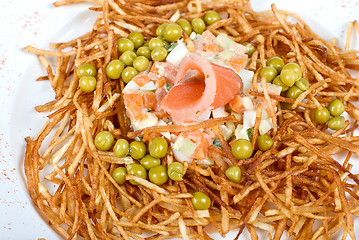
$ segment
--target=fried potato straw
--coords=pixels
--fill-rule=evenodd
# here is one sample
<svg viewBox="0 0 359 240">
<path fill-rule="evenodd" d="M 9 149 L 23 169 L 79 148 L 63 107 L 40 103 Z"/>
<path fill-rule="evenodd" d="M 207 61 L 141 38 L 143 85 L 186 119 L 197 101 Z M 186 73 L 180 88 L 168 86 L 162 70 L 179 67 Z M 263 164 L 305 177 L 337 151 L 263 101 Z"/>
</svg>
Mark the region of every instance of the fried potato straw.
<svg viewBox="0 0 359 240">
<path fill-rule="evenodd" d="M 359 69 L 358 51 L 350 50 L 349 40 L 343 50 L 319 37 L 295 14 L 279 10 L 273 5 L 271 10 L 254 13 L 248 1 L 240 0 L 214 1 L 143 0 L 123 1 L 106 0 L 102 2 L 93 0 L 94 6 L 89 9 L 100 12 L 92 31 L 70 42 L 51 44 L 55 51 L 42 50 L 29 46 L 24 49 L 38 56 L 48 73 L 37 80 L 49 80 L 56 95 L 55 100 L 35 108 L 40 112 L 51 112 L 42 130 L 33 138 L 27 137 L 25 168 L 28 190 L 33 201 L 54 229 L 65 239 L 77 239 L 80 235 L 85 239 L 162 239 L 178 237 L 185 239 L 211 239 L 207 226 L 212 225 L 223 237 L 231 230 L 238 231 L 237 238 L 246 227 L 252 239 L 258 239 L 259 230 L 268 231 L 271 239 L 280 239 L 283 234 L 294 239 L 327 239 L 341 229 L 344 239 L 348 236 L 355 240 L 353 216 L 359 217 L 359 175 L 350 171 L 355 163 L 350 156 L 359 155 L 359 137 L 353 135 L 359 120 L 359 110 L 352 103 L 359 100 L 359 79 L 351 77 L 346 68 Z M 265 152 L 258 151 L 250 159 L 238 160 L 231 155 L 230 148 L 216 125 L 226 122 L 239 123 L 234 116 L 219 119 L 210 119 L 197 125 L 183 126 L 170 125 L 148 128 L 135 132 L 131 130 L 124 106 L 122 90 L 125 84 L 122 80 L 111 80 L 106 77 L 105 68 L 108 62 L 118 57 L 116 39 L 127 36 L 131 30 L 140 30 L 147 39 L 155 35 L 156 28 L 170 19 L 177 11 L 188 20 L 202 16 L 209 9 L 224 13 L 227 17 L 208 27 L 214 34 L 225 33 L 237 43 L 249 42 L 257 48 L 249 60 L 248 69 L 255 71 L 251 95 L 264 98 L 270 108 L 270 117 L 273 122 L 273 147 Z M 160 186 L 138 177 L 127 175 L 125 180 L 136 180 L 139 185 L 132 185 L 127 181 L 119 186 L 110 175 L 116 167 L 131 163 L 132 159 L 119 158 L 112 154 L 97 150 L 93 142 L 94 136 L 102 130 L 109 130 L 116 138 L 134 139 L 138 135 L 148 139 L 152 133 L 189 131 L 201 128 L 211 128 L 220 141 L 223 148 L 209 147 L 210 154 L 215 164 L 207 168 L 200 165 L 185 163 L 185 174 L 180 182 L 170 181 Z M 311 87 L 295 100 L 258 90 L 259 72 L 265 64 L 264 60 L 277 55 L 281 56 L 285 62 L 298 62 Z M 329 103 L 334 97 L 343 101 L 347 112 L 353 119 L 352 123 L 346 122 L 345 128 L 335 131 L 326 131 L 326 124 L 318 124 L 312 120 L 311 111 Z M 92 63 L 98 70 L 96 90 L 90 93 L 85 93 L 78 89 L 77 67 L 84 62 Z M 212 199 L 210 210 L 195 210 L 190 200 L 194 191 L 202 191 Z M 241 166 L 244 179 L 238 183 L 230 182 L 224 173 L 229 164 Z M 293 109 L 275 111 L 270 100 L 293 104 Z M 171 151 L 161 161 L 166 166 L 175 160 Z M 339 152 L 348 154 L 344 162 L 339 162 L 332 156 Z M 349 24 L 350 33 L 348 39 L 359 29 L 357 22 Z M 83 0 L 57 1 L 54 6 L 72 4 Z M 258 134 L 258 118 L 254 130 L 253 147 Z M 298 23 L 289 23 L 286 17 L 295 17 Z M 56 67 L 50 64 L 49 58 L 56 58 Z"/>
</svg>

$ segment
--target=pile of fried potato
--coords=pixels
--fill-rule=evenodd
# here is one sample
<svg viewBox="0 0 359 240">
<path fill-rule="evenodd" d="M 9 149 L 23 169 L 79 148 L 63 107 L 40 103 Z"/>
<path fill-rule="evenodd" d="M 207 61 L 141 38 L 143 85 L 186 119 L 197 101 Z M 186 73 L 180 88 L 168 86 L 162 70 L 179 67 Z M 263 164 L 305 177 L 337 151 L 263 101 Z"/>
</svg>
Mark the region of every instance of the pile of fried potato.
<svg viewBox="0 0 359 240">
<path fill-rule="evenodd" d="M 348 236 L 355 240 L 353 220 L 359 213 L 359 184 L 358 173 L 350 172 L 355 163 L 353 157 L 359 154 L 359 137 L 354 135 L 359 117 L 359 110 L 353 104 L 359 97 L 359 77 L 352 77 L 347 69 L 359 69 L 358 50 L 350 50 L 349 39 L 344 51 L 335 46 L 335 42 L 326 42 L 315 33 L 295 14 L 279 10 L 273 5 L 271 10 L 254 13 L 249 2 L 242 0 L 212 1 L 190 0 L 117 0 L 94 1 L 91 10 L 100 12 L 91 32 L 66 43 L 51 43 L 53 50 L 49 51 L 28 46 L 24 49 L 37 55 L 47 72 L 46 76 L 41 76 L 37 80 L 48 80 L 57 96 L 53 101 L 36 107 L 37 112 L 51 112 L 42 130 L 33 138 L 27 137 L 25 164 L 28 189 L 33 201 L 56 231 L 66 239 L 77 239 L 80 235 L 85 239 L 164 239 L 176 237 L 186 239 L 211 239 L 209 232 L 217 231 L 224 237 L 230 231 L 238 232 L 237 239 L 246 227 L 252 239 L 258 239 L 258 233 L 268 234 L 268 239 L 279 239 L 284 235 L 293 239 L 327 239 L 340 230 L 344 240 Z M 111 80 L 106 77 L 105 67 L 111 60 L 119 57 L 115 41 L 120 37 L 125 37 L 132 31 L 141 31 L 146 39 L 155 36 L 156 27 L 166 22 L 178 11 L 187 20 L 202 16 L 212 8 L 226 17 L 206 28 L 215 34 L 224 33 L 238 43 L 249 42 L 257 48 L 249 60 L 247 69 L 254 71 L 253 88 L 248 94 L 264 97 L 268 103 L 273 99 L 292 104 L 292 109 L 271 109 L 269 113 L 273 123 L 273 147 L 265 152 L 257 151 L 250 159 L 238 160 L 233 157 L 230 148 L 218 128 L 218 124 L 238 121 L 233 116 L 217 119 L 210 119 L 196 125 L 151 127 L 135 132 L 130 129 L 123 102 L 122 93 L 125 83 L 121 80 Z M 127 158 L 118 158 L 113 153 L 98 151 L 93 143 L 94 135 L 103 130 L 109 130 L 116 138 L 133 139 L 137 136 L 142 136 L 144 142 L 155 132 L 174 132 L 187 131 L 200 128 L 210 128 L 221 143 L 222 148 L 210 147 L 210 153 L 215 165 L 205 168 L 194 161 L 190 164 L 185 163 L 185 173 L 183 181 L 176 182 L 171 180 L 160 186 L 135 176 L 127 175 L 126 180 L 136 180 L 140 185 L 132 185 L 127 182 L 119 186 L 110 175 L 117 166 L 129 163 Z M 258 82 L 266 83 L 258 75 L 268 58 L 278 55 L 286 62 L 297 62 L 303 71 L 303 75 L 310 83 L 310 87 L 296 100 L 258 90 Z M 351 117 L 344 128 L 336 131 L 328 131 L 326 124 L 317 124 L 311 115 L 314 109 L 327 105 L 334 98 L 340 99 L 345 105 L 345 110 Z M 84 93 L 78 87 L 78 78 L 74 73 L 79 65 L 88 61 L 98 68 L 96 92 Z M 191 200 L 193 191 L 202 191 L 212 199 L 210 210 L 194 210 Z M 223 173 L 229 165 L 223 158 L 228 158 L 232 164 L 243 168 L 243 180 L 239 183 L 232 183 Z M 348 26 L 348 39 L 359 27 L 356 21 Z M 167 165 L 175 160 L 170 150 L 161 163 Z M 55 6 L 77 3 L 82 0 L 65 0 L 56 2 Z M 260 117 L 256 120 L 252 140 L 253 145 L 257 136 Z M 50 58 L 56 58 L 56 66 L 51 66 Z M 336 159 L 332 156 L 340 152 L 344 157 Z M 296 18 L 296 23 L 287 21 L 287 17 Z"/>
</svg>

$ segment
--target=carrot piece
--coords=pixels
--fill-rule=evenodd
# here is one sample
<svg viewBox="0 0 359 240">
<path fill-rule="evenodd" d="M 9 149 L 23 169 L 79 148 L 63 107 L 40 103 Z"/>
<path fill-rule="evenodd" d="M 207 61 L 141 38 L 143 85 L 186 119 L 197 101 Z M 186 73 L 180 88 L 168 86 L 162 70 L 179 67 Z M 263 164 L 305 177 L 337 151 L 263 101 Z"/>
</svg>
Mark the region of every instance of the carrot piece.
<svg viewBox="0 0 359 240">
<path fill-rule="evenodd" d="M 124 95 L 124 102 L 126 106 L 135 105 L 141 107 L 144 105 L 143 98 L 143 94 L 141 92 L 137 92 L 135 93 L 128 93 Z"/>
<path fill-rule="evenodd" d="M 223 50 L 215 45 L 216 44 L 211 43 L 207 43 L 209 44 L 205 44 L 203 47 L 203 50 L 206 51 L 217 53 L 221 52 Z"/>
<path fill-rule="evenodd" d="M 131 80 L 137 83 L 140 87 L 145 85 L 146 84 L 150 81 L 150 79 L 148 75 L 143 73 L 141 73 L 137 75 Z"/>
<path fill-rule="evenodd" d="M 201 137 L 202 140 L 199 142 L 197 142 L 197 147 L 194 156 L 195 159 L 203 159 L 208 157 L 208 151 L 209 147 L 210 147 L 208 142 L 207 139 L 204 138 L 204 136 Z"/>
<path fill-rule="evenodd" d="M 240 97 L 241 96 L 236 95 L 229 103 L 229 107 L 234 111 L 238 113 L 243 113 L 245 109 L 245 108 Z"/>
<path fill-rule="evenodd" d="M 141 112 L 140 106 L 132 104 L 133 105 L 127 105 L 127 106 L 126 110 L 128 115 L 131 120 L 135 121 L 144 120 L 145 116 L 142 111 Z"/>
<path fill-rule="evenodd" d="M 153 111 L 156 107 L 157 102 L 156 95 L 154 92 L 147 92 L 145 93 L 144 93 L 143 97 L 144 107 L 149 108 L 151 108 Z"/>
<path fill-rule="evenodd" d="M 203 49 L 204 51 L 208 51 L 218 53 L 222 51 L 222 49 L 216 46 L 213 42 L 216 37 L 210 31 L 206 31 L 202 33 L 202 37 Z"/>
<path fill-rule="evenodd" d="M 164 86 L 166 82 L 166 81 L 165 77 L 161 76 L 158 74 L 154 72 L 150 72 L 148 75 L 151 80 L 155 83 L 157 88 L 160 88 Z"/>
<path fill-rule="evenodd" d="M 152 65 L 151 70 L 150 68 L 150 72 L 158 74 L 159 73 L 159 69 L 158 62 L 154 62 Z"/>
<path fill-rule="evenodd" d="M 238 72 L 246 66 L 248 57 L 246 56 L 248 55 L 235 55 L 227 60 L 226 63 L 234 68 Z"/>
<path fill-rule="evenodd" d="M 205 136 L 207 135 L 199 130 L 194 130 L 196 131 L 190 131 L 181 133 L 180 135 L 190 140 L 196 144 L 198 146 L 197 147 L 193 156 L 196 159 L 203 159 L 208 157 L 208 151 L 210 144 L 207 137 Z"/>
<path fill-rule="evenodd" d="M 201 38 L 203 44 L 207 44 L 211 42 L 213 42 L 216 37 L 215 36 L 212 32 L 207 30 L 208 31 L 203 32 Z"/>
</svg>

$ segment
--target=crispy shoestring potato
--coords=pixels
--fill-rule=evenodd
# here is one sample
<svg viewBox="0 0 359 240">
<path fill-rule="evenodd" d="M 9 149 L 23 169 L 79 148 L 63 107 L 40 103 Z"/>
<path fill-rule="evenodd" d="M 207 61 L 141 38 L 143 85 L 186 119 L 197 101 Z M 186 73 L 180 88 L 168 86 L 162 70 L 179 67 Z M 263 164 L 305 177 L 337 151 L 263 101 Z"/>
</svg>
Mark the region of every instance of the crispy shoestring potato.
<svg viewBox="0 0 359 240">
<path fill-rule="evenodd" d="M 48 73 L 37 80 L 49 80 L 56 95 L 55 100 L 35 108 L 39 112 L 51 112 L 46 123 L 36 137 L 27 139 L 25 166 L 28 190 L 33 201 L 55 230 L 65 239 L 75 239 L 80 236 L 86 239 L 164 239 L 177 237 L 185 239 L 211 239 L 207 226 L 210 225 L 224 237 L 231 230 L 238 231 L 237 239 L 246 227 L 252 239 L 258 239 L 259 229 L 268 232 L 269 239 L 280 239 L 283 234 L 294 239 L 327 239 L 341 228 L 344 239 L 348 236 L 355 240 L 353 221 L 354 216 L 359 217 L 359 184 L 358 173 L 350 172 L 355 162 L 351 157 L 359 154 L 359 137 L 353 134 L 359 120 L 359 109 L 352 104 L 359 98 L 359 76 L 353 78 L 346 69 L 359 70 L 358 50 L 350 50 L 351 35 L 359 32 L 358 22 L 349 23 L 347 40 L 344 51 L 335 46 L 335 42 L 326 42 L 315 33 L 295 14 L 279 10 L 273 4 L 271 10 L 254 13 L 248 1 L 240 0 L 215 1 L 187 0 L 155 0 L 105 1 L 91 0 L 94 4 L 91 10 L 100 12 L 91 32 L 69 42 L 50 44 L 55 50 L 42 50 L 29 46 L 25 48 L 28 52 L 36 54 Z M 105 67 L 111 60 L 119 57 L 116 46 L 116 39 L 127 36 L 131 31 L 141 31 L 147 40 L 155 35 L 155 30 L 160 24 L 165 23 L 178 11 L 188 20 L 203 16 L 205 12 L 212 9 L 221 12 L 227 12 L 228 18 L 223 19 L 208 27 L 214 34 L 225 33 L 237 43 L 250 42 L 256 49 L 250 58 L 247 68 L 254 71 L 253 88 L 248 93 L 254 96 L 263 98 L 269 107 L 269 115 L 273 123 L 273 147 L 264 152 L 258 150 L 250 159 L 238 160 L 231 154 L 230 144 L 226 142 L 218 128 L 218 124 L 239 121 L 232 115 L 224 118 L 210 119 L 198 124 L 183 126 L 170 125 L 146 128 L 138 131 L 132 131 L 125 111 L 122 90 L 126 84 L 121 80 L 111 80 L 106 77 Z M 211 146 L 208 151 L 215 164 L 207 168 L 195 163 L 185 163 L 183 181 L 170 181 L 160 186 L 136 176 L 126 175 L 126 180 L 136 180 L 137 186 L 126 183 L 118 185 L 110 174 L 116 167 L 131 163 L 132 159 L 116 157 L 112 152 L 104 152 L 96 149 L 93 139 L 98 132 L 105 130 L 110 131 L 116 139 L 125 138 L 131 140 L 141 135 L 146 142 L 154 134 L 162 132 L 184 132 L 201 128 L 210 128 L 220 141 L 221 148 Z M 277 55 L 282 57 L 285 62 L 297 62 L 311 86 L 296 99 L 272 94 L 265 89 L 258 91 L 258 83 L 266 84 L 259 76 L 260 69 L 265 66 L 265 60 Z M 347 121 L 343 129 L 328 133 L 326 124 L 316 124 L 311 114 L 313 110 L 328 104 L 334 97 L 344 101 L 346 112 L 353 118 L 352 122 Z M 77 88 L 79 80 L 75 73 L 78 66 L 85 62 L 92 63 L 98 69 L 96 91 L 86 94 Z M 202 191 L 210 197 L 212 204 L 208 210 L 194 210 L 191 200 L 194 191 Z M 240 166 L 243 172 L 243 180 L 238 183 L 230 182 L 223 172 L 230 165 Z M 277 114 L 270 101 L 275 101 L 292 104 L 292 109 L 278 109 Z M 257 115 L 251 144 L 255 146 L 261 114 Z M 166 167 L 175 160 L 171 149 L 161 162 Z M 347 153 L 344 161 L 339 162 L 332 156 L 338 152 Z M 76 3 L 83 0 L 58 1 L 53 5 L 58 6 Z M 297 24 L 286 21 L 287 17 L 296 18 Z M 49 58 L 56 58 L 56 67 L 50 64 Z M 185 41 L 190 48 L 192 41 L 185 35 Z M 47 187 L 49 182 L 56 186 L 55 190 Z M 262 112 L 261 104 L 256 113 Z"/>
</svg>

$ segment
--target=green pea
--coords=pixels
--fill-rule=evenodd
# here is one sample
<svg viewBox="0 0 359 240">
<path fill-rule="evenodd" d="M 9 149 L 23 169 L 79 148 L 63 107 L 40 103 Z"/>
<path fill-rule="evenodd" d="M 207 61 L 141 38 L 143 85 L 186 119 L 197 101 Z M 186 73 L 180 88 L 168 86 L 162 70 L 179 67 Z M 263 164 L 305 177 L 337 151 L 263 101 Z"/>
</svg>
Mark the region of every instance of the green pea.
<svg viewBox="0 0 359 240">
<path fill-rule="evenodd" d="M 332 118 L 328 121 L 328 127 L 333 130 L 338 130 L 343 128 L 344 126 L 345 128 L 345 118 L 342 116 L 336 116 Z"/>
<path fill-rule="evenodd" d="M 198 18 L 194 18 L 191 22 L 192 27 L 193 31 L 197 33 L 198 34 L 202 34 L 204 31 L 206 27 L 206 25 L 204 21 L 202 20 L 204 19 Z"/>
<path fill-rule="evenodd" d="M 140 164 L 148 171 L 150 168 L 161 164 L 161 160 L 159 158 L 155 158 L 153 157 L 149 154 L 145 155 L 140 161 Z"/>
<path fill-rule="evenodd" d="M 106 151 L 110 149 L 111 149 L 112 145 L 113 147 L 114 142 L 114 138 L 112 134 L 110 132 L 106 131 L 100 131 L 95 137 L 94 143 L 97 149 L 102 151 Z"/>
<path fill-rule="evenodd" d="M 133 62 L 133 67 L 137 70 L 141 72 L 146 70 L 147 69 L 149 65 L 149 61 L 146 57 L 142 56 L 139 56 L 135 58 Z"/>
<path fill-rule="evenodd" d="M 168 145 L 167 141 L 164 138 L 160 137 L 156 137 L 152 139 L 151 139 L 148 145 L 149 152 L 152 157 L 156 158 L 160 158 L 164 157 L 167 153 Z"/>
<path fill-rule="evenodd" d="M 291 87 L 287 90 L 286 95 L 287 98 L 296 99 L 298 98 L 301 93 L 303 93 L 303 91 L 296 86 L 295 85 Z"/>
<path fill-rule="evenodd" d="M 267 134 L 262 135 L 258 136 L 257 141 L 257 145 L 259 149 L 259 150 L 264 151 L 265 151 L 271 148 L 273 144 L 273 140 L 271 136 Z"/>
<path fill-rule="evenodd" d="M 216 22 L 220 20 L 221 20 L 220 15 L 215 11 L 211 10 L 207 12 L 206 12 L 203 18 L 205 23 L 206 23 L 207 26 L 211 25 Z"/>
<path fill-rule="evenodd" d="M 242 172 L 240 167 L 238 166 L 232 166 L 228 168 L 227 168 L 225 172 L 225 174 L 229 180 L 231 180 L 233 182 L 237 183 L 241 181 L 242 177 Z"/>
<path fill-rule="evenodd" d="M 342 114 L 345 110 L 345 107 L 343 103 L 338 99 L 335 99 L 333 100 L 329 103 L 328 108 L 329 111 L 332 116 L 338 116 Z"/>
<path fill-rule="evenodd" d="M 299 80 L 295 82 L 295 86 L 297 86 L 300 90 L 304 91 L 308 89 L 310 84 L 309 84 L 308 80 L 304 79 L 305 78 L 300 78 Z"/>
<path fill-rule="evenodd" d="M 195 210 L 208 210 L 211 204 L 211 200 L 210 199 L 205 193 L 201 192 L 194 192 L 193 194 L 193 198 L 191 198 L 192 203 Z"/>
<path fill-rule="evenodd" d="M 282 82 L 279 75 L 276 77 L 275 77 L 272 83 L 276 85 L 281 87 L 282 89 L 281 91 L 283 92 L 287 90 L 288 90 L 289 87 Z"/>
<path fill-rule="evenodd" d="M 260 72 L 260 78 L 265 77 L 267 82 L 272 82 L 274 79 L 278 74 L 277 70 L 275 68 L 268 66 L 263 68 L 262 68 Z"/>
<path fill-rule="evenodd" d="M 238 159 L 241 160 L 246 159 L 252 156 L 253 150 L 253 148 L 251 142 L 245 139 L 237 139 L 233 144 L 231 150 L 232 150 L 232 154 Z"/>
<path fill-rule="evenodd" d="M 138 74 L 137 70 L 133 67 L 126 67 L 122 72 L 121 76 L 122 80 L 126 83 L 129 83 L 132 79 L 134 77 Z"/>
<path fill-rule="evenodd" d="M 153 50 L 158 47 L 163 47 L 163 41 L 159 38 L 152 38 L 149 42 L 149 46 L 147 46 L 151 49 L 149 50 Z"/>
<path fill-rule="evenodd" d="M 106 74 L 108 77 L 112 79 L 116 79 L 120 78 L 122 72 L 124 68 L 124 65 L 120 60 L 116 59 L 114 60 L 112 60 L 106 67 Z"/>
<path fill-rule="evenodd" d="M 284 66 L 284 62 L 283 59 L 277 56 L 274 56 L 267 60 L 266 65 L 269 66 L 270 66 L 276 69 L 279 74 Z"/>
<path fill-rule="evenodd" d="M 162 37 L 164 36 L 158 38 L 161 38 L 162 44 L 163 42 L 163 48 L 164 46 L 166 50 L 167 49 L 170 47 L 170 43 L 166 40 Z"/>
<path fill-rule="evenodd" d="M 289 87 L 294 85 L 294 83 L 302 77 L 302 73 L 301 69 L 299 65 L 295 63 L 287 63 L 283 68 L 280 74 L 280 78 L 283 83 Z"/>
<path fill-rule="evenodd" d="M 151 60 L 151 51 L 149 47 L 141 46 L 143 47 L 138 48 L 137 51 L 137 56 L 143 56 L 147 58 L 149 60 Z"/>
<path fill-rule="evenodd" d="M 166 168 L 162 165 L 158 165 L 158 166 L 151 167 L 148 173 L 149 180 L 153 183 L 157 185 L 161 185 L 167 182 L 168 178 L 167 172 Z"/>
<path fill-rule="evenodd" d="M 326 123 L 330 118 L 330 114 L 329 110 L 325 107 L 322 107 L 322 108 L 320 111 L 317 107 L 314 112 L 314 117 L 316 122 L 322 124 L 322 123 Z"/>
<path fill-rule="evenodd" d="M 242 45 L 247 47 L 247 50 L 245 54 L 249 56 L 247 57 L 252 57 L 252 54 L 255 52 L 256 48 L 250 43 L 244 42 L 246 43 L 242 43 L 244 44 Z"/>
<path fill-rule="evenodd" d="M 282 102 L 280 103 L 281 109 L 286 110 L 294 110 L 292 108 L 293 104 L 284 102 Z"/>
<path fill-rule="evenodd" d="M 113 151 L 116 156 L 122 158 L 128 155 L 129 151 L 129 144 L 127 140 L 125 139 L 118 139 L 115 144 L 113 148 Z"/>
<path fill-rule="evenodd" d="M 80 78 L 84 76 L 91 76 L 96 77 L 97 74 L 97 70 L 95 66 L 89 63 L 83 63 L 85 64 L 81 64 L 77 69 L 76 73 L 79 79 Z"/>
<path fill-rule="evenodd" d="M 142 165 L 135 163 L 127 166 L 127 171 L 129 175 L 131 175 L 139 177 L 145 179 L 147 178 L 147 173 L 145 169 Z M 136 181 L 132 180 L 128 181 L 133 185 L 138 185 L 138 183 Z"/>
<path fill-rule="evenodd" d="M 141 141 L 134 141 L 130 143 L 130 154 L 133 159 L 140 159 L 145 156 L 147 149 L 146 145 Z"/>
<path fill-rule="evenodd" d="M 172 24 L 167 25 L 167 27 L 163 30 L 162 35 L 166 41 L 173 42 L 179 40 L 182 35 L 182 30 L 181 26 L 175 23 L 170 23 Z"/>
<path fill-rule="evenodd" d="M 90 92 L 94 91 L 96 88 L 96 84 L 97 82 L 95 77 L 93 76 L 82 76 L 79 80 L 79 86 L 82 91 L 87 93 Z"/>
<path fill-rule="evenodd" d="M 179 162 L 173 162 L 168 165 L 168 169 L 167 171 L 169 178 L 175 181 L 182 181 L 183 179 L 184 166 Z"/>
<path fill-rule="evenodd" d="M 129 38 L 134 44 L 134 48 L 137 49 L 143 45 L 144 41 L 144 37 L 142 33 L 135 31 L 131 32 L 128 36 L 128 40 Z"/>
<path fill-rule="evenodd" d="M 189 21 L 185 19 L 181 18 L 175 22 L 182 27 L 180 28 L 184 29 L 182 30 L 185 31 L 188 36 L 192 33 L 192 27 Z"/>
<path fill-rule="evenodd" d="M 134 50 L 134 44 L 130 39 L 126 38 L 121 38 L 117 40 L 117 48 L 119 52 L 132 51 Z"/>
<path fill-rule="evenodd" d="M 156 30 L 156 35 L 158 36 L 162 36 L 163 32 L 163 30 L 170 24 L 166 23 L 164 23 L 160 25 Z"/>
<path fill-rule="evenodd" d="M 125 179 L 126 173 L 127 175 L 127 170 L 123 167 L 119 167 L 117 168 L 113 171 L 111 175 L 114 180 L 119 184 L 123 184 L 126 180 Z"/>
<path fill-rule="evenodd" d="M 138 56 L 132 51 L 124 51 L 126 52 L 122 53 L 119 59 L 126 65 L 128 66 L 132 66 L 134 59 Z"/>
<path fill-rule="evenodd" d="M 167 50 L 163 47 L 158 47 L 152 51 L 151 54 L 151 59 L 155 61 L 162 61 L 166 59 L 167 55 Z"/>
</svg>

